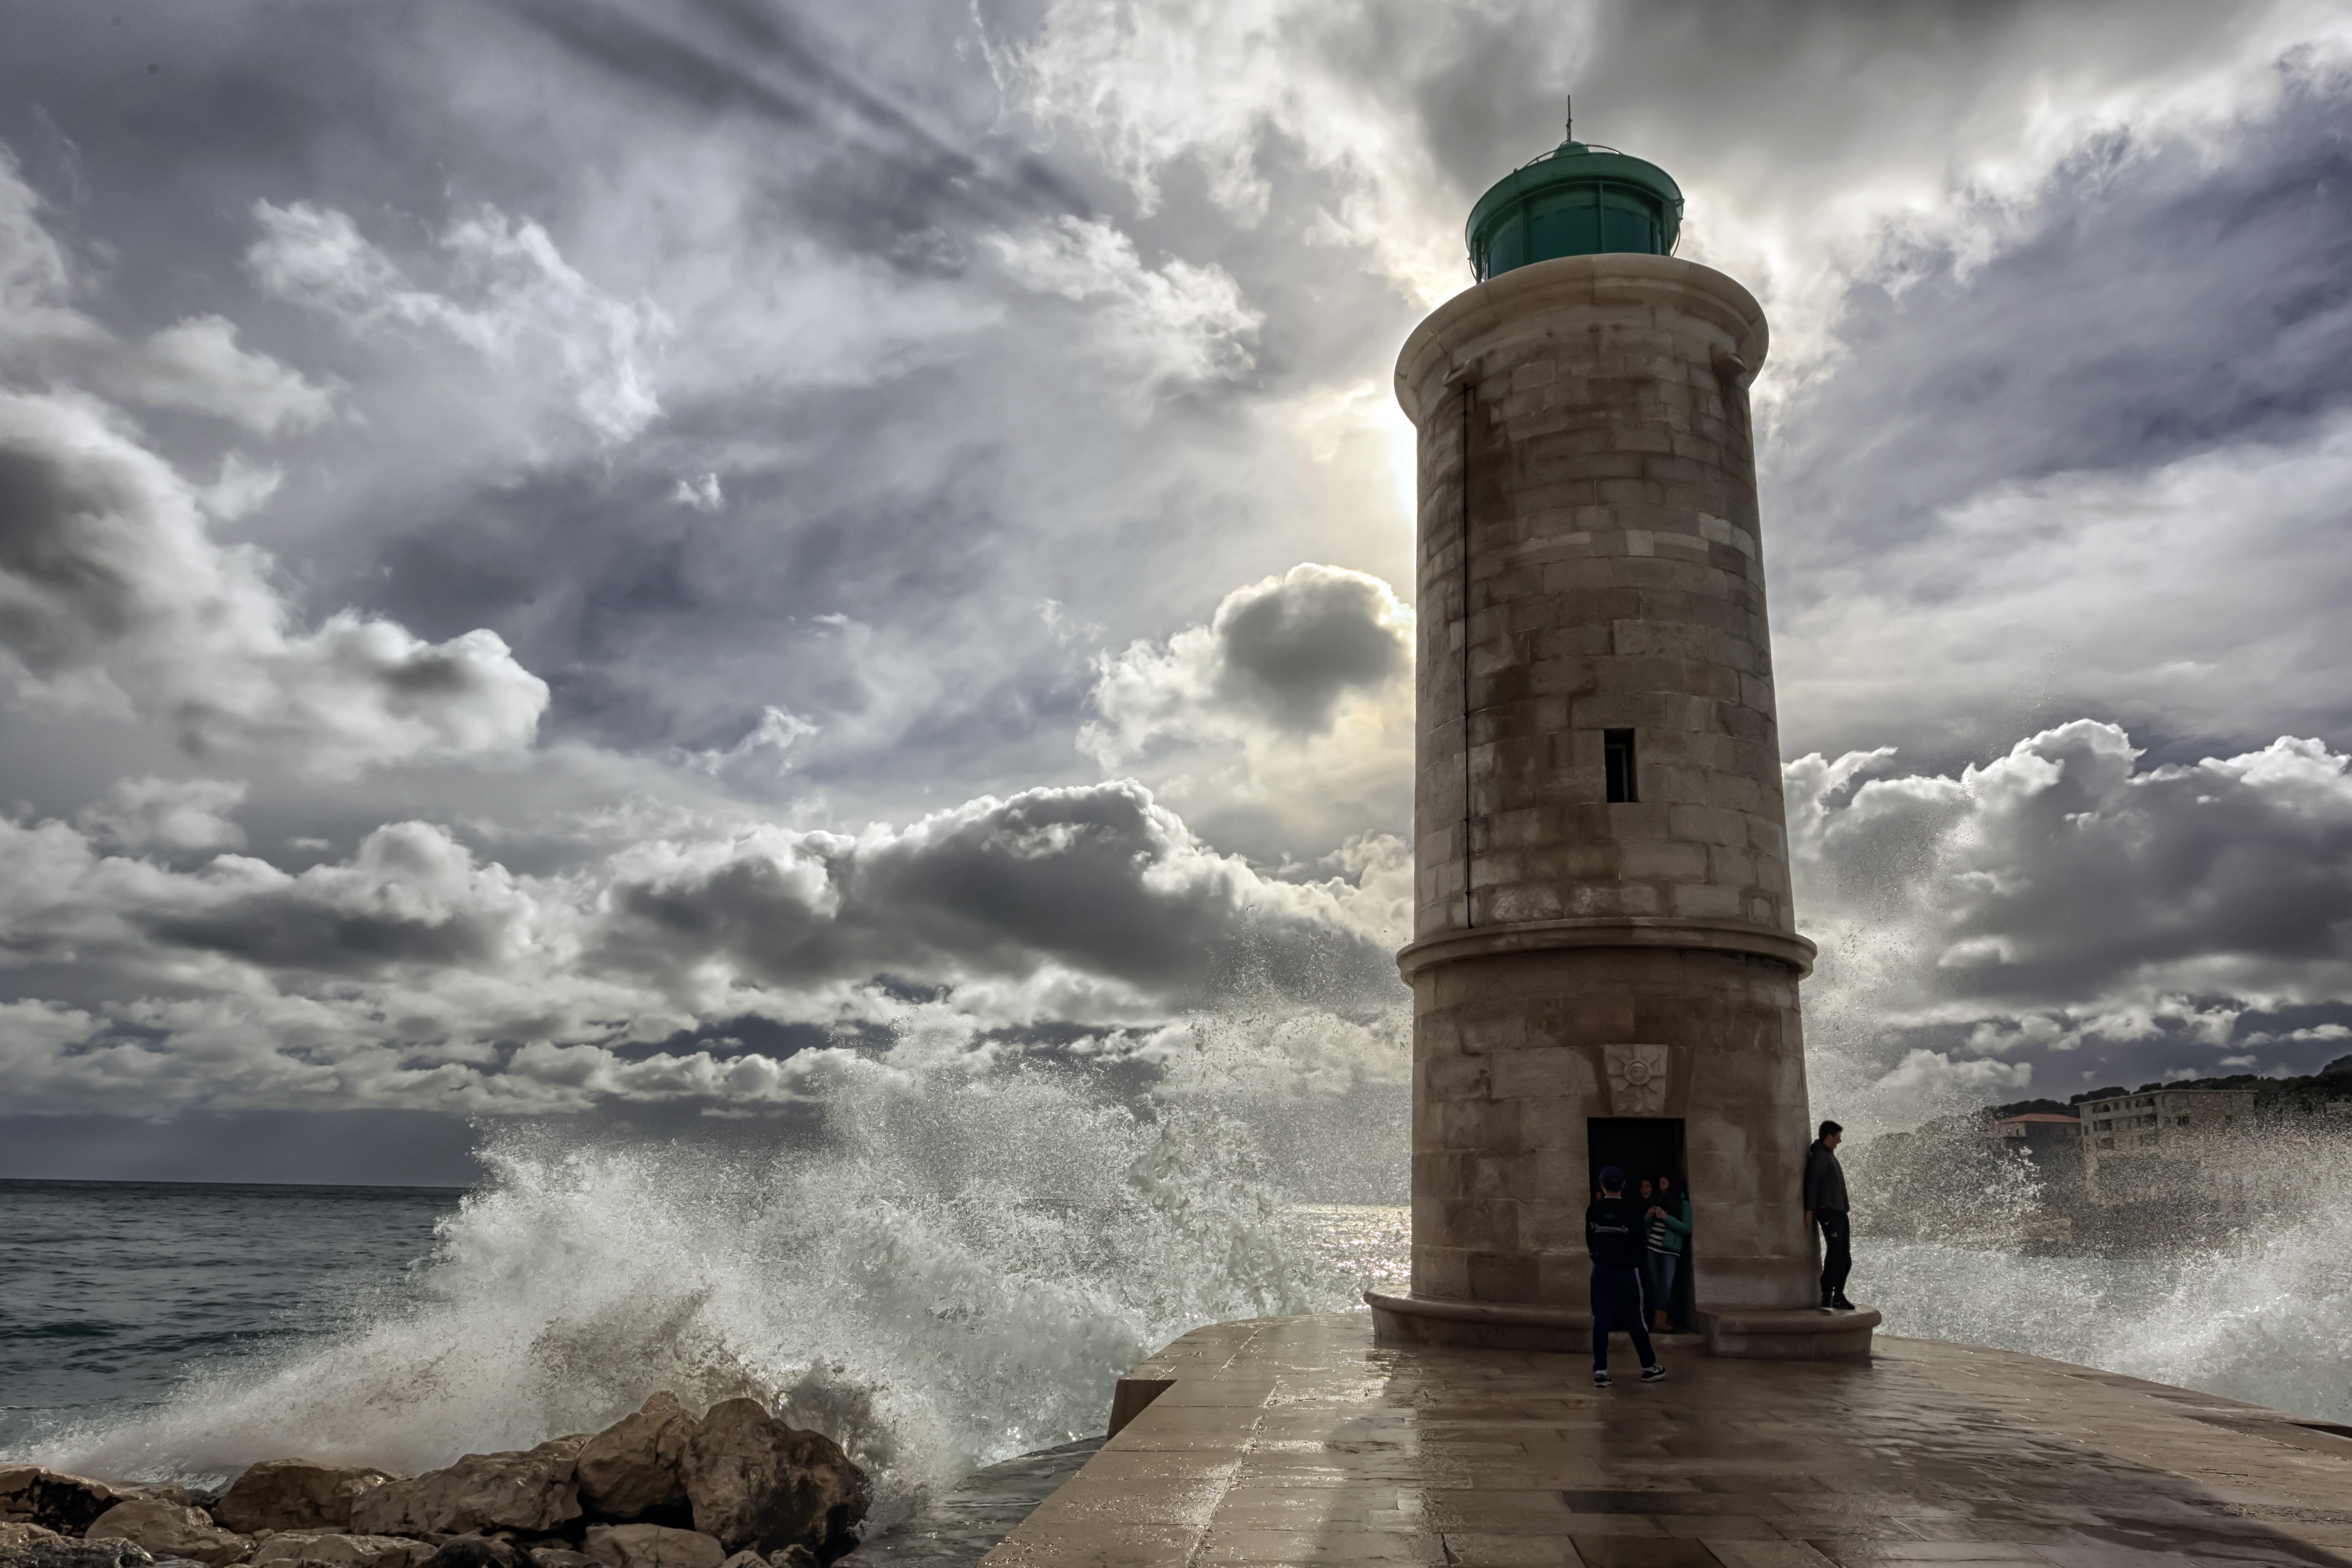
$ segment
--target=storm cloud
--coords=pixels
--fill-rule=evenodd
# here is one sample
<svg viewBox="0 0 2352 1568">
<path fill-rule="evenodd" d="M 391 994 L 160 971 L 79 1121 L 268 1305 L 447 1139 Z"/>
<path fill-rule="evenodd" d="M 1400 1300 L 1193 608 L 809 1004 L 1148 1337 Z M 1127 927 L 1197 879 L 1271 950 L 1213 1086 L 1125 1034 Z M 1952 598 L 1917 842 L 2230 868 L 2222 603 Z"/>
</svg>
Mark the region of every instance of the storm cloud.
<svg viewBox="0 0 2352 1568">
<path fill-rule="evenodd" d="M 24 1106 L 55 1117 L 462 1114 L 797 1104 L 893 1039 L 971 1058 L 1150 1059 L 1211 1008 L 1260 1017 L 1268 1058 L 1334 1081 L 1390 1071 L 1402 1034 L 1392 967 L 1410 894 L 1412 440 L 1389 382 L 1404 333 L 1466 280 L 1460 222 L 1489 181 L 1553 142 L 1571 88 L 1580 132 L 1662 163 L 1689 197 L 1682 250 L 1751 287 L 1774 322 L 1755 405 L 1802 921 L 1825 945 L 1809 1007 L 1819 1082 L 1895 1120 L 1948 1097 L 2334 1055 L 2344 1010 L 2347 511 L 2352 489 L 2345 145 L 2352 30 L 2326 8 L 2161 4 L 1638 5 L 1606 0 L 1444 8 L 1391 0 L 820 8 L 781 0 L 311 8 L 128 3 L 19 17 L 0 89 L 0 1048 Z"/>
<path fill-rule="evenodd" d="M 647 839 L 557 876 L 519 875 L 425 822 L 395 823 L 369 833 L 351 858 L 290 874 L 251 856 L 223 853 L 183 864 L 120 849 L 119 809 L 89 830 L 58 821 L 0 826 L 0 964 L 42 977 L 50 994 L 83 997 L 76 1006 L 30 1005 L 10 1016 L 27 1041 L 16 1110 L 79 1110 L 110 1084 L 146 1083 L 169 1104 L 213 1109 L 404 1107 L 577 1109 L 603 1098 L 668 1098 L 755 1081 L 760 1097 L 789 1099 L 799 1071 L 740 1042 L 685 1054 L 653 1048 L 714 1018 L 808 1026 L 808 1040 L 925 1017 L 971 1037 L 1050 1022 L 1143 1039 L 1168 1014 L 1206 1005 L 1239 983 L 1359 1010 L 1387 979 L 1398 858 L 1375 854 L 1321 879 L 1272 879 L 1205 846 L 1132 782 L 975 801 L 908 826 L 855 836 L 761 826 Z M 227 805 L 219 790 L 132 780 L 115 794 L 128 806 L 175 795 L 183 850 L 195 803 Z M 497 1081 L 517 1065 L 605 1062 L 555 1090 Z M 156 994 L 127 1005 L 105 1000 L 120 979 Z M 236 1040 L 226 1060 L 203 1040 Z M 48 1060 L 67 1035 L 79 1048 Z"/>
<path fill-rule="evenodd" d="M 2006 753 L 1948 775 L 1903 772 L 1893 749 L 1798 760 L 1786 770 L 1800 900 L 1822 952 L 1813 1005 L 1829 1036 L 1855 1049 L 1854 1071 L 1886 1071 L 1894 1088 L 2043 1086 L 2059 1094 L 2118 1078 L 2264 1068 L 2352 1037 L 2352 759 L 2315 739 L 2282 738 L 2257 752 L 2150 766 L 2118 726 L 2081 720 L 2020 741 Z"/>
</svg>

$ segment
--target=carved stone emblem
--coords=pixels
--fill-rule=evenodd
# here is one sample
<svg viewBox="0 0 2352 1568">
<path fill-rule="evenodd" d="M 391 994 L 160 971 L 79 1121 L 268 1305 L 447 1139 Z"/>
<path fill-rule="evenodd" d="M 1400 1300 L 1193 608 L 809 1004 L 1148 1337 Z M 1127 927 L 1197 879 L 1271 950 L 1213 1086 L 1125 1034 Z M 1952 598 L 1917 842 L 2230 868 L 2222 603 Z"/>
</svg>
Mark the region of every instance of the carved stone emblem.
<svg viewBox="0 0 2352 1568">
<path fill-rule="evenodd" d="M 1669 1048 L 1663 1045 L 1613 1044 L 1603 1047 L 1613 1110 L 1617 1115 L 1647 1115 L 1664 1112 L 1669 1073 Z"/>
</svg>

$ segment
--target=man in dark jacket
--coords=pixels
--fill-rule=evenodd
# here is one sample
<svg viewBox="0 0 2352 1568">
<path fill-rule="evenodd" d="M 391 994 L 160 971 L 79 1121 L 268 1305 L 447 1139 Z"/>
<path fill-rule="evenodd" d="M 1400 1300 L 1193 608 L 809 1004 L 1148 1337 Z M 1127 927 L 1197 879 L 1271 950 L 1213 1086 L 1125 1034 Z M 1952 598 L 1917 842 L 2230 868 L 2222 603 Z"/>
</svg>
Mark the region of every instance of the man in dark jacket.
<svg viewBox="0 0 2352 1568">
<path fill-rule="evenodd" d="M 1821 1310 L 1854 1310 L 1843 1289 L 1852 1268 L 1848 1194 L 1842 1168 L 1834 1152 L 1842 1141 L 1843 1128 L 1832 1120 L 1821 1122 L 1818 1140 L 1810 1146 L 1803 1177 L 1802 1200 L 1807 1227 L 1820 1226 L 1823 1249 Z"/>
<path fill-rule="evenodd" d="M 1643 1365 L 1643 1381 L 1654 1382 L 1664 1377 L 1664 1370 L 1655 1358 L 1644 1317 L 1640 1269 L 1644 1250 L 1643 1234 L 1646 1223 L 1637 1205 L 1624 1195 L 1624 1175 L 1612 1165 L 1600 1173 L 1601 1194 L 1588 1208 L 1586 1221 L 1588 1249 L 1592 1260 L 1591 1292 L 1592 1316 L 1593 1378 L 1596 1387 L 1609 1387 L 1612 1381 L 1607 1367 L 1610 1333 L 1618 1328 L 1629 1331 Z"/>
</svg>

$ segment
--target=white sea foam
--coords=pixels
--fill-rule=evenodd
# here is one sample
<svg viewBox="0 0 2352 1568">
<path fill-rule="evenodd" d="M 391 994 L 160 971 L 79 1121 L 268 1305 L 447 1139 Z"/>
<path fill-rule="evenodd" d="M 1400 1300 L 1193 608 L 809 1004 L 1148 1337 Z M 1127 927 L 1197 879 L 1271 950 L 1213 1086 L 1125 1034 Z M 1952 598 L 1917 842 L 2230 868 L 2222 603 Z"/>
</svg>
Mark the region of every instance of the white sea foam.
<svg viewBox="0 0 2352 1568">
<path fill-rule="evenodd" d="M 846 1057 L 827 1089 L 823 1133 L 780 1151 L 748 1140 L 571 1142 L 549 1130 L 505 1131 L 488 1145 L 494 1174 L 441 1228 L 438 1247 L 400 1288 L 354 1299 L 331 1342 L 186 1384 L 152 1414 L 45 1442 L 43 1462 L 104 1475 L 213 1478 L 257 1459 L 293 1454 L 410 1470 L 605 1424 L 662 1387 L 696 1405 L 749 1393 L 843 1440 L 877 1477 L 879 1523 L 979 1464 L 1101 1430 L 1115 1376 L 1171 1338 L 1202 1321 L 1350 1307 L 1361 1284 L 1400 1281 L 1410 1235 L 1403 1209 L 1337 1205 L 1400 1190 L 1406 1140 L 1403 1091 L 1392 1076 L 1342 1093 L 1303 1091 L 1263 1031 L 1236 1030 L 1177 1058 L 1150 1092 L 1110 1089 L 1081 1067 L 1002 1066 L 909 1042 L 882 1057 Z M 2013 1172 L 1969 1171 L 1956 1191 L 1909 1195 L 1947 1223 L 1938 1241 L 1858 1237 L 1855 1293 L 1885 1310 L 1891 1332 L 2012 1348 L 2342 1421 L 2352 1410 L 2352 1149 L 2326 1139 L 2279 1144 L 2263 1156 L 2278 1179 L 2238 1228 L 2125 1258 L 2014 1256 L 2033 1205 Z"/>
<path fill-rule="evenodd" d="M 66 1435 L 47 1461 L 101 1475 L 208 1477 L 284 1454 L 411 1471 L 606 1424 L 664 1387 L 694 1406 L 747 1393 L 841 1440 L 877 1478 L 879 1523 L 980 1464 L 1102 1430 L 1115 1377 L 1175 1335 L 1203 1321 L 1349 1308 L 1361 1281 L 1315 1245 L 1294 1177 L 1351 1114 L 1384 1123 L 1364 1144 L 1392 1150 L 1399 1189 L 1404 1145 L 1402 1096 L 1288 1098 L 1202 1052 L 1144 1096 L 1109 1093 L 1084 1071 L 929 1060 L 913 1047 L 879 1058 L 846 1057 L 829 1090 L 823 1133 L 779 1152 L 677 1141 L 567 1144 L 542 1129 L 491 1136 L 492 1178 L 441 1226 L 437 1248 L 400 1289 L 351 1303 L 348 1327 L 326 1346 L 183 1384 L 159 1410 L 110 1429 Z"/>
<path fill-rule="evenodd" d="M 2247 1153 L 2271 1182 L 2247 1215 L 2197 1239 L 2160 1235 L 2145 1238 L 2138 1257 L 2021 1257 L 1985 1247 L 1858 1238 L 1853 1293 L 1885 1310 L 1888 1332 L 2011 1349 L 2221 1394 L 2319 1419 L 2352 1422 L 2352 1150 L 2335 1139 L 2303 1140 L 2288 1135 Z"/>
</svg>

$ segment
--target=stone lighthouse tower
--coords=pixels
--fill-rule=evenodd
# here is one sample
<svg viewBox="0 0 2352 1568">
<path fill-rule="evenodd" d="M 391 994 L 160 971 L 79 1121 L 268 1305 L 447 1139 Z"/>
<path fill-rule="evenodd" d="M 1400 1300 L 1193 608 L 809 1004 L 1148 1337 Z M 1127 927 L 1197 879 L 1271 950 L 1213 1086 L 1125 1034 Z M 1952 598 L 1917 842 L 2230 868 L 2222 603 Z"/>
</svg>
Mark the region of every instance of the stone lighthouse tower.
<svg viewBox="0 0 2352 1568">
<path fill-rule="evenodd" d="M 1603 1165 L 1675 1175 L 1693 1199 L 1695 1224 L 1680 1310 L 1704 1329 L 1715 1354 L 1811 1357 L 1866 1354 L 1876 1312 L 1820 1313 L 1813 1241 L 1801 1219 L 1801 1173 L 1811 1133 L 1797 993 L 1815 950 L 1796 930 L 1790 888 L 1747 388 L 1767 354 L 1767 325 L 1756 300 L 1729 277 L 1673 255 L 1684 200 L 1663 169 L 1572 140 L 1501 180 L 1475 206 L 1467 230 L 1475 282 L 1418 325 L 1399 357 L 1395 393 L 1419 431 L 1416 919 L 1399 963 L 1414 994 L 1412 1293 L 1370 1298 L 1383 1342 L 1566 1350 L 1589 1343 L 1589 1270 L 1581 1219 Z"/>
</svg>

